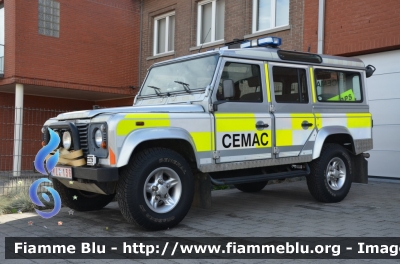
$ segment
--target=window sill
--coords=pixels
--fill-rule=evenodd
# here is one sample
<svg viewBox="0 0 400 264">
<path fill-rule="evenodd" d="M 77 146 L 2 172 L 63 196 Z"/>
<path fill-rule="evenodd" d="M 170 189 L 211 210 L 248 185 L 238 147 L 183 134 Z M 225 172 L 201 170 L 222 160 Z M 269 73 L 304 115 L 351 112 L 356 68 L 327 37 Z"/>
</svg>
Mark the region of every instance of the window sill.
<svg viewBox="0 0 400 264">
<path fill-rule="evenodd" d="M 201 45 L 199 46 L 192 47 L 188 50 L 190 51 L 199 50 L 200 48 L 204 49 L 203 48 L 213 47 L 218 45 L 225 44 L 225 41 L 223 40 L 218 40 L 218 41 L 207 43 L 202 46 Z"/>
<path fill-rule="evenodd" d="M 175 55 L 175 52 L 173 51 L 169 52 L 159 54 L 152 56 L 146 58 L 147 62 L 149 60 L 151 60 L 164 57 Z"/>
<path fill-rule="evenodd" d="M 245 39 L 249 38 L 256 37 L 268 34 L 282 31 L 286 30 L 290 30 L 292 26 L 288 25 L 287 26 L 283 26 L 271 29 L 255 32 L 256 33 L 245 35 L 244 37 Z"/>
</svg>

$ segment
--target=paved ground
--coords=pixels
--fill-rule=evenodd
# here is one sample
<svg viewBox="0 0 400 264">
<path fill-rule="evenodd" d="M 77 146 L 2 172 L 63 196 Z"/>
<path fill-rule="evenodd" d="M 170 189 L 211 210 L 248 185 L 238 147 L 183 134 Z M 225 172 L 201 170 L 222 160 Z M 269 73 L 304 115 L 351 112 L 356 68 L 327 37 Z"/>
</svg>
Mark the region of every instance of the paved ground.
<svg viewBox="0 0 400 264">
<path fill-rule="evenodd" d="M 261 192 L 254 194 L 243 193 L 235 189 L 217 191 L 213 191 L 213 209 L 203 209 L 193 208 L 181 224 L 172 229 L 158 232 L 145 232 L 125 222 L 119 210 L 116 201 L 100 211 L 84 213 L 76 211 L 73 216 L 68 214 L 68 208 L 63 208 L 59 214 L 51 219 L 42 219 L 35 213 L 16 214 L 0 216 L 0 264 L 4 262 L 4 237 L 21 236 L 147 236 L 155 237 L 160 236 L 204 237 L 215 236 L 242 237 L 246 236 L 263 237 L 302 236 L 335 237 L 339 236 L 374 237 L 400 237 L 400 181 L 392 181 L 372 180 L 369 185 L 353 184 L 348 196 L 343 202 L 336 204 L 324 204 L 316 202 L 309 193 L 305 181 L 268 185 Z M 4 263 L 124 263 L 132 261 L 98 260 L 32 260 L 8 260 Z M 181 260 L 165 261 L 142 261 L 146 263 L 243 263 L 248 261 L 238 260 L 206 260 Z M 329 260 L 322 261 L 298 260 L 273 260 L 267 262 L 278 263 L 298 262 L 303 263 L 329 263 L 334 262 Z M 341 262 L 351 263 L 370 262 L 389 263 L 389 260 L 359 260 L 355 261 L 338 260 L 334 263 Z M 260 260 L 252 260 L 251 263 L 265 262 Z M 62 226 L 57 225 L 57 221 L 64 221 Z M 33 225 L 29 226 L 27 221 L 33 221 Z"/>
</svg>

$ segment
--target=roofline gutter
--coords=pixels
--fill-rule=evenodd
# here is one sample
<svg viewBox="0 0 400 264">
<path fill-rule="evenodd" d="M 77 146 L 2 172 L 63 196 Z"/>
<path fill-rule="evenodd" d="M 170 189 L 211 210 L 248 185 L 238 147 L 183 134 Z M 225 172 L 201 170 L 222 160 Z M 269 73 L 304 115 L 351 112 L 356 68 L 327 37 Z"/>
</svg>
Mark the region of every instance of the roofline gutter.
<svg viewBox="0 0 400 264">
<path fill-rule="evenodd" d="M 325 13 L 325 0 L 319 0 L 318 20 L 318 44 L 317 53 L 319 54 L 323 54 L 324 50 L 324 31 Z"/>
</svg>

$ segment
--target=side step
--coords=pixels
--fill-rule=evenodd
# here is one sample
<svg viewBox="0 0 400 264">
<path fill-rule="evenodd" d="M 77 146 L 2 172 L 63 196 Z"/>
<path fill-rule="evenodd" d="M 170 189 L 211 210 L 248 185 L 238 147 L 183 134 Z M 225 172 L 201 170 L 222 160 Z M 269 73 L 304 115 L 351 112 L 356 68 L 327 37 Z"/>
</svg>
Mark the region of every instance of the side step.
<svg viewBox="0 0 400 264">
<path fill-rule="evenodd" d="M 226 185 L 239 184 L 248 183 L 261 182 L 269 180 L 273 180 L 289 178 L 297 177 L 306 176 L 310 174 L 310 169 L 307 163 L 306 165 L 306 170 L 298 170 L 286 172 L 273 173 L 269 174 L 253 175 L 237 177 L 228 178 L 214 179 L 210 176 L 210 179 L 213 185 Z"/>
</svg>

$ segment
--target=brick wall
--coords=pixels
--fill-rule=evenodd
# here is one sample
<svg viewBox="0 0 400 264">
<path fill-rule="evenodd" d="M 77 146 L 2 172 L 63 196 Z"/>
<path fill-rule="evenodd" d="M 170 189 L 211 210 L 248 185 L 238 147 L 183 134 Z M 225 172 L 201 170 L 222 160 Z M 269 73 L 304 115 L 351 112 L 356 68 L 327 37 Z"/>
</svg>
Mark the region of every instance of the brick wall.
<svg viewBox="0 0 400 264">
<path fill-rule="evenodd" d="M 0 85 L 17 82 L 28 84 L 106 92 L 130 94 L 129 86 L 138 86 L 140 2 L 136 0 L 60 0 L 60 38 L 55 38 L 38 34 L 38 0 L 20 0 L 18 1 L 5 1 L 5 23 L 6 28 L 5 41 L 5 79 L 0 80 Z"/>
<path fill-rule="evenodd" d="M 147 70 L 151 65 L 157 62 L 198 52 L 197 50 L 191 51 L 189 49 L 196 46 L 197 36 L 197 3 L 200 1 L 192 0 L 166 0 L 162 1 L 152 0 L 143 0 L 143 7 L 142 42 L 142 66 L 140 79 L 143 81 Z M 244 36 L 252 33 L 252 0 L 225 0 L 225 18 L 224 41 L 229 42 L 236 38 L 243 40 Z M 175 11 L 175 55 L 147 60 L 153 55 L 153 38 L 154 18 L 170 11 Z M 291 29 L 269 34 L 270 35 L 280 37 L 284 40 L 282 48 L 292 50 L 303 50 L 303 20 L 304 0 L 290 0 L 290 9 L 289 22 Z M 263 36 L 258 36 L 249 39 L 259 38 Z M 204 48 L 205 51 L 210 48 Z"/>
<path fill-rule="evenodd" d="M 326 1 L 325 28 L 325 44 L 324 53 L 335 55 L 353 55 L 370 53 L 400 48 L 400 12 L 400 1 L 394 0 L 381 1 L 379 0 L 356 0 L 352 1 L 338 0 L 331 0 Z M 311 44 L 311 52 L 317 52 L 318 8 L 318 1 L 314 0 L 305 0 L 304 35 L 304 42 L 303 47 L 304 51 Z"/>
</svg>

